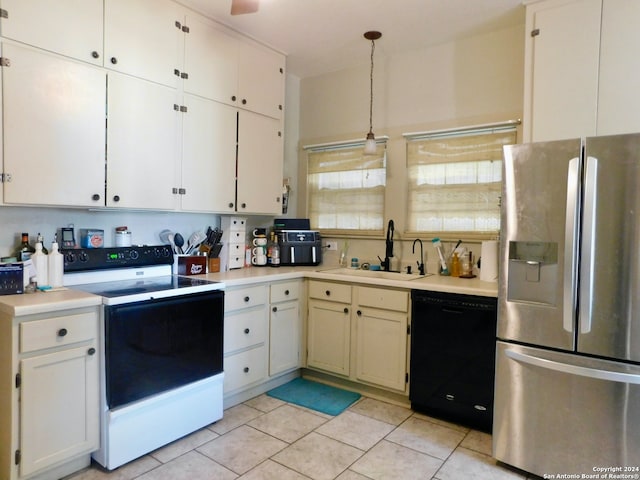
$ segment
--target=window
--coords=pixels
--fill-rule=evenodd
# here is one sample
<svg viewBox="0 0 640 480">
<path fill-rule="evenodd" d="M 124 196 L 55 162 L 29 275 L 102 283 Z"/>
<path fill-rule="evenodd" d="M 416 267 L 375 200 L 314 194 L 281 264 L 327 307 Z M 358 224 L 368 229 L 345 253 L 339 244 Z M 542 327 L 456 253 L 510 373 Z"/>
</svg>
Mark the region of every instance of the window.
<svg viewBox="0 0 640 480">
<path fill-rule="evenodd" d="M 516 140 L 516 130 L 513 123 L 489 128 L 462 129 L 420 134 L 405 134 L 407 141 L 407 169 L 408 179 L 407 230 L 416 233 L 432 233 L 436 236 L 452 235 L 481 236 L 495 235 L 500 227 L 500 208 L 499 204 L 501 192 L 503 145 L 515 144 Z"/>
<path fill-rule="evenodd" d="M 321 230 L 326 233 L 339 234 L 378 235 L 383 234 L 384 202 L 386 179 L 386 143 L 378 143 L 378 152 L 374 155 L 363 155 L 363 144 L 343 144 L 308 147 L 308 169 L 307 178 L 308 200 L 308 214 L 312 228 Z"/>
</svg>

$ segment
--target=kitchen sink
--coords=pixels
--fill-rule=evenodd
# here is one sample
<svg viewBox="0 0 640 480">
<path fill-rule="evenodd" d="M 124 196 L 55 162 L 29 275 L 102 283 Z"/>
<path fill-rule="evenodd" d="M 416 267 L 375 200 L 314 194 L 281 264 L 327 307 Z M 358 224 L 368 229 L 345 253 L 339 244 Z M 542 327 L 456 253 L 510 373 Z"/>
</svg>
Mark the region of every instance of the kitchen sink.
<svg viewBox="0 0 640 480">
<path fill-rule="evenodd" d="M 385 279 L 394 280 L 409 281 L 424 278 L 434 274 L 428 273 L 421 275 L 418 273 L 412 273 L 375 270 L 367 270 L 348 268 L 332 268 L 334 269 L 320 270 L 317 272 L 340 275 L 350 277 L 380 278 Z"/>
</svg>

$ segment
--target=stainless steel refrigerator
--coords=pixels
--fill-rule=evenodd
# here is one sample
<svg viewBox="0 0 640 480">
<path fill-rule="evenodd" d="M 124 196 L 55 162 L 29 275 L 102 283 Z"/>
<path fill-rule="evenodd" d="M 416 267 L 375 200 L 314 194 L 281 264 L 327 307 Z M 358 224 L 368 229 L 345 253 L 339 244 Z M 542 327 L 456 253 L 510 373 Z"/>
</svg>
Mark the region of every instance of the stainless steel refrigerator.
<svg viewBox="0 0 640 480">
<path fill-rule="evenodd" d="M 631 474 L 638 474 L 640 466 L 640 134 L 632 134 L 510 146 L 504 148 L 504 165 L 496 365 L 495 407 L 493 429 L 493 454 L 498 460 L 541 476 L 563 474 L 595 474 L 597 468 L 618 467 Z"/>
</svg>

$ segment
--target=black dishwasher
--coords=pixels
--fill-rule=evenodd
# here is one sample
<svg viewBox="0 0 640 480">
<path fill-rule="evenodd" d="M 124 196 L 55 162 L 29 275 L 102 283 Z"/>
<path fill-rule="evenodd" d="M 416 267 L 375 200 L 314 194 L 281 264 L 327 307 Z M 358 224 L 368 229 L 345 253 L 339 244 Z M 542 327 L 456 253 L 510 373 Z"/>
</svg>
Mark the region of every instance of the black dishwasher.
<svg viewBox="0 0 640 480">
<path fill-rule="evenodd" d="M 411 337 L 410 392 L 411 405 L 414 410 L 488 432 L 492 429 L 497 303 L 497 298 L 417 290 L 412 290 L 412 320 Z"/>
</svg>

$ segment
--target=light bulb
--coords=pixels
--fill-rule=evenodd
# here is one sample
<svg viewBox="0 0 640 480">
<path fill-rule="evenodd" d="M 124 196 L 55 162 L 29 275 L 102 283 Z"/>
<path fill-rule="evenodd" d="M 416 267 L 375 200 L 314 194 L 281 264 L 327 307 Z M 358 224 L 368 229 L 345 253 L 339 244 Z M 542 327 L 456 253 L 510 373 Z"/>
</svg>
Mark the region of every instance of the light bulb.
<svg viewBox="0 0 640 480">
<path fill-rule="evenodd" d="M 369 155 L 376 154 L 377 150 L 377 145 L 374 134 L 372 132 L 368 132 L 366 140 L 364 150 L 364 154 Z"/>
</svg>

